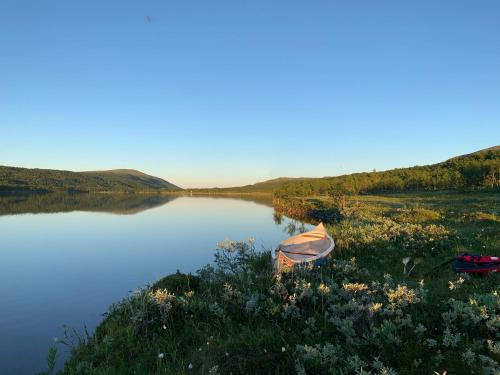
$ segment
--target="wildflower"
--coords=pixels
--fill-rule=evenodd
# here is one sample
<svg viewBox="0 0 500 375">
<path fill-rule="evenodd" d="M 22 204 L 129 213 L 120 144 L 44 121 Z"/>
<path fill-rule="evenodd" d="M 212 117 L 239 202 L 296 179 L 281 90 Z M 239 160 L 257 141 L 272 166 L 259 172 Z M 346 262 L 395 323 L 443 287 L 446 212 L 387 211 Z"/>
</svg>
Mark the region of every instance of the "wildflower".
<svg viewBox="0 0 500 375">
<path fill-rule="evenodd" d="M 167 329 L 166 325 L 163 325 L 162 327 L 165 331 Z"/>
<path fill-rule="evenodd" d="M 416 265 L 420 264 L 423 260 L 421 257 L 416 257 L 418 258 L 415 258 L 413 262 L 413 266 L 411 268 L 408 272 L 408 275 L 412 272 Z M 433 247 L 432 249 L 434 249 Z"/>
<path fill-rule="evenodd" d="M 189 363 L 188 368 L 190 370 L 194 369 L 193 368 L 193 364 L 191 363 Z"/>
<path fill-rule="evenodd" d="M 373 313 L 380 311 L 383 306 L 383 304 L 381 303 L 372 303 L 369 307 L 369 311 Z"/>
<path fill-rule="evenodd" d="M 164 353 L 159 353 L 158 356 L 159 359 L 163 359 L 165 355 Z"/>
<path fill-rule="evenodd" d="M 460 278 L 459 276 L 455 282 L 451 281 L 449 281 L 449 289 L 452 290 L 458 289 L 465 281 L 465 277 L 464 279 L 461 275 Z"/>
<path fill-rule="evenodd" d="M 320 283 L 318 290 L 321 295 L 326 295 L 330 293 L 330 287 L 329 287 L 323 283 Z"/>
<path fill-rule="evenodd" d="M 481 318 L 486 320 L 487 318 L 488 320 L 489 316 L 488 310 L 486 306 L 481 306 L 480 309 L 480 314 Z"/>
<path fill-rule="evenodd" d="M 287 348 L 283 347 L 281 348 L 282 352 L 285 352 L 287 350 L 285 349 Z"/>
<path fill-rule="evenodd" d="M 170 293 L 169 293 L 167 289 L 157 289 L 157 290 L 153 292 L 153 291 L 149 292 L 149 294 L 150 298 L 154 300 L 154 302 L 155 302 L 160 305 L 173 300 L 174 298 L 175 300 L 175 295 Z"/>
<path fill-rule="evenodd" d="M 408 262 L 409 264 L 410 258 L 411 257 L 406 257 L 402 259 L 402 264 L 403 262 L 404 268 L 403 273 L 406 274 L 406 269 Z"/>
<path fill-rule="evenodd" d="M 344 283 L 343 286 L 344 289 L 349 292 L 353 293 L 357 293 L 362 292 L 368 289 L 368 287 L 366 284 L 362 283 Z"/>
<path fill-rule="evenodd" d="M 494 354 L 499 355 L 500 355 L 500 342 L 496 342 L 492 340 L 487 340 L 488 349 Z"/>
<path fill-rule="evenodd" d="M 209 374 L 211 375 L 215 375 L 219 374 L 219 366 L 217 365 L 215 365 L 209 369 Z"/>
<path fill-rule="evenodd" d="M 225 240 L 216 244 L 217 248 L 221 249 L 228 250 L 228 251 L 233 249 L 234 245 L 235 242 L 229 239 L 225 239 Z"/>
<path fill-rule="evenodd" d="M 311 283 L 303 281 L 301 282 L 296 284 L 296 289 L 301 292 L 298 297 L 298 300 L 300 300 L 312 297 L 313 295 L 313 291 L 311 287 Z"/>
<path fill-rule="evenodd" d="M 420 299 L 415 291 L 411 289 L 404 285 L 398 285 L 396 289 L 392 289 L 388 290 L 387 295 L 389 302 L 394 303 L 403 307 L 409 304 L 414 304 L 420 302 Z"/>
</svg>

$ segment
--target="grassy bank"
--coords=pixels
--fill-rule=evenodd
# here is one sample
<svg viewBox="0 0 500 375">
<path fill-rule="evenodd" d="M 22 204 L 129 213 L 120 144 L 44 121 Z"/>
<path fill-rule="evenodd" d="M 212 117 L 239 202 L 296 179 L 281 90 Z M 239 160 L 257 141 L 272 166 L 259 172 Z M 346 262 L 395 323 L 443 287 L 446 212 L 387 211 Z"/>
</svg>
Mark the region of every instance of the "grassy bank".
<svg viewBox="0 0 500 375">
<path fill-rule="evenodd" d="M 482 277 L 469 277 L 454 274 L 448 266 L 431 276 L 427 271 L 459 252 L 467 251 L 500 255 L 500 198 L 494 194 L 427 193 L 384 196 L 342 197 L 319 197 L 281 202 L 275 220 L 280 221 L 280 213 L 287 213 L 287 204 L 294 207 L 296 216 L 315 221 L 322 214 L 328 221 L 327 229 L 336 240 L 337 246 L 333 259 L 325 266 L 280 274 L 273 273 L 271 252 L 254 251 L 252 242 L 224 242 L 218 245 L 214 265 L 203 268 L 195 275 L 171 275 L 113 305 L 94 335 L 87 337 L 67 337 L 64 342 L 73 346 L 73 354 L 64 369 L 63 374 L 245 374 L 262 373 L 285 374 L 431 374 L 435 371 L 440 374 L 498 374 L 500 358 L 500 315 L 499 274 Z"/>
</svg>

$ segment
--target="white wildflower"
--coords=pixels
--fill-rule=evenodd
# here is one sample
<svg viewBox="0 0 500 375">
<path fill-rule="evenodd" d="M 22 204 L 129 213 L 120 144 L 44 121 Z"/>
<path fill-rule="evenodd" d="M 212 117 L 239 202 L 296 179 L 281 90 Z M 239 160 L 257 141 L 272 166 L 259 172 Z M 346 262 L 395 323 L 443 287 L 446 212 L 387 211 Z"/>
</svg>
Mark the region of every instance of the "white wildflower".
<svg viewBox="0 0 500 375">
<path fill-rule="evenodd" d="M 408 262 L 409 264 L 410 258 L 411 257 L 406 257 L 402 259 L 402 264 L 403 262 L 404 268 L 403 273 L 406 274 L 406 269 Z"/>
</svg>

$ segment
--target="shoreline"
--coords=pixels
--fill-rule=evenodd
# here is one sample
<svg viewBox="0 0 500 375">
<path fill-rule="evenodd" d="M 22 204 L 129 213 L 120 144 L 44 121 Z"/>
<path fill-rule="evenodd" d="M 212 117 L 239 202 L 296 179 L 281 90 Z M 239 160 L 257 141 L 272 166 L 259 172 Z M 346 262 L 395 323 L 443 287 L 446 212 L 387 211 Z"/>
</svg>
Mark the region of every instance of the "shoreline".
<svg viewBox="0 0 500 375">
<path fill-rule="evenodd" d="M 197 276 L 180 274 L 168 275 L 153 285 L 113 306 L 110 314 L 102 321 L 89 341 L 76 348 L 63 373 L 69 374 L 84 362 L 96 370 L 112 373 L 192 373 L 212 373 L 295 372 L 303 368 L 307 373 L 327 370 L 323 366 L 335 366 L 350 373 L 361 367 L 378 372 L 369 353 L 375 352 L 387 370 L 405 373 L 430 373 L 447 369 L 450 373 L 465 374 L 492 364 L 500 358 L 489 350 L 486 342 L 473 350 L 481 357 L 467 367 L 453 354 L 467 351 L 466 342 L 496 334 L 487 328 L 489 320 L 480 319 L 472 332 L 458 321 L 456 330 L 466 339 L 458 342 L 456 347 L 441 344 L 449 339 L 448 325 L 442 317 L 473 298 L 498 300 L 498 307 L 478 303 L 477 309 L 487 309 L 493 320 L 499 314 L 498 275 L 475 280 L 463 279 L 446 268 L 438 278 L 424 277 L 426 272 L 471 241 L 478 247 L 489 246 L 486 251 L 493 252 L 499 243 L 498 213 L 486 214 L 499 208 L 500 201 L 495 194 L 473 194 L 474 204 L 458 199 L 460 194 L 431 196 L 407 193 L 403 196 L 371 196 L 367 200 L 360 199 L 360 206 L 343 207 L 343 218 L 326 226 L 339 247 L 331 261 L 317 270 L 282 275 L 279 282 L 271 269 L 271 252 L 254 253 L 250 244 L 227 243 L 228 248 L 217 251 L 215 268 L 202 269 Z M 354 345 L 357 339 L 341 327 L 349 322 L 364 329 L 369 336 L 391 323 L 399 329 L 396 337 L 407 349 L 403 358 L 393 355 L 390 335 L 378 345 L 376 340 Z M 322 363 L 320 353 L 335 349 L 339 355 Z M 409 255 L 412 275 L 406 275 L 400 260 Z M 338 316 L 339 320 L 327 318 L 334 307 L 349 313 Z M 491 234 L 492 242 L 474 235 L 485 231 Z M 127 332 L 134 332 L 135 339 L 126 345 Z M 421 346 L 422 340 L 437 345 L 437 349 Z M 136 319 L 144 314 L 152 323 Z M 351 304 L 352 297 L 358 302 L 360 310 Z M 379 304 L 376 310 L 365 316 L 369 309 Z M 457 304 L 443 303 L 453 297 Z M 316 358 L 309 355 L 311 349 L 320 356 Z M 233 258 L 226 258 L 220 254 L 233 254 Z M 294 302 L 290 304 L 290 295 L 296 295 Z M 368 318 L 372 328 L 365 326 Z"/>
</svg>

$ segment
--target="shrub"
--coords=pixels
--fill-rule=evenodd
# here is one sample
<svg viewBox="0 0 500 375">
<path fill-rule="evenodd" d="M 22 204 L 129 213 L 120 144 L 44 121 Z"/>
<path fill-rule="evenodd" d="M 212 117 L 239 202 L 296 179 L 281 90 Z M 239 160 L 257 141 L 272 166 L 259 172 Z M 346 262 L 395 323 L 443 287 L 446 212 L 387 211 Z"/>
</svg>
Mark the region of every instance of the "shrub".
<svg viewBox="0 0 500 375">
<path fill-rule="evenodd" d="M 333 259 L 325 266 L 295 269 L 286 273 L 273 273 L 271 252 L 256 253 L 252 243 L 225 241 L 219 248 L 214 266 L 203 267 L 198 277 L 176 274 L 152 287 L 139 291 L 112 308 L 107 318 L 91 339 L 77 347 L 65 368 L 65 374 L 116 373 L 231 373 L 264 373 L 273 372 L 306 374 L 321 373 L 362 374 L 430 373 L 443 368 L 454 374 L 491 373 L 499 372 L 500 348 L 500 300 L 497 292 L 473 294 L 468 298 L 459 299 L 460 288 L 450 288 L 448 302 L 440 305 L 428 305 L 428 292 L 423 283 L 397 283 L 389 274 L 379 281 L 371 279 L 368 271 L 358 266 L 356 259 Z M 188 282 L 198 285 L 196 291 L 186 289 Z"/>
</svg>

